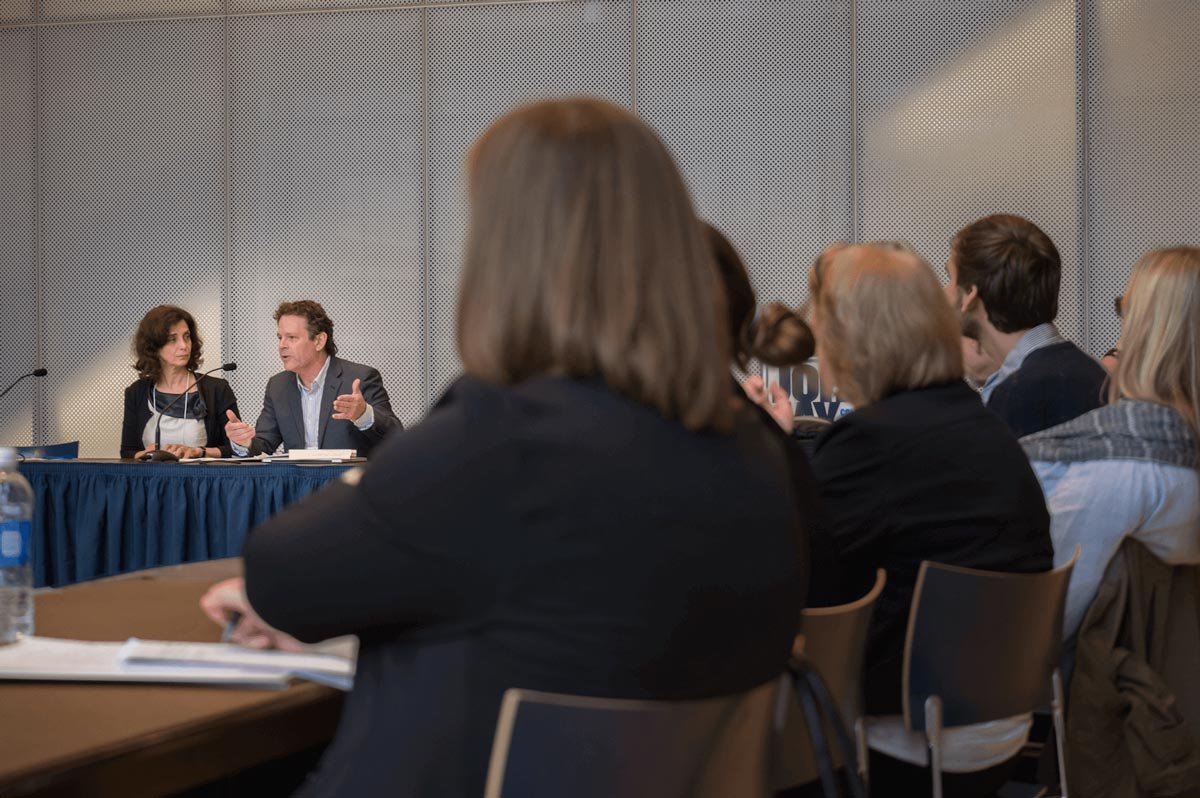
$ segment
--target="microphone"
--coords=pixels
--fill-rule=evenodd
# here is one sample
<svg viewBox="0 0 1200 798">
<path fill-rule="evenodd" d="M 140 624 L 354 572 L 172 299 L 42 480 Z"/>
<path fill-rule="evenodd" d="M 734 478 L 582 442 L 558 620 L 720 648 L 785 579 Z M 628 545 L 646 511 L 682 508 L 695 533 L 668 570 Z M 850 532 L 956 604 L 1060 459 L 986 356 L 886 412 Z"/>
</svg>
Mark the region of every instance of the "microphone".
<svg viewBox="0 0 1200 798">
<path fill-rule="evenodd" d="M 186 396 L 191 387 L 198 385 L 200 380 L 206 376 L 216 371 L 231 371 L 236 370 L 238 364 L 230 362 L 211 369 L 201 374 L 190 384 L 186 387 L 184 392 L 171 401 L 159 414 L 155 429 L 155 450 L 148 451 L 139 458 L 142 462 L 179 462 L 179 457 L 172 453 L 161 449 L 161 421 L 167 410 L 174 406 L 180 399 Z"/>
<path fill-rule="evenodd" d="M 46 376 L 48 372 L 45 368 L 38 368 L 33 371 L 23 375 L 14 381 L 0 393 L 0 398 L 1 398 L 14 388 L 18 383 L 31 376 L 42 377 Z"/>
</svg>

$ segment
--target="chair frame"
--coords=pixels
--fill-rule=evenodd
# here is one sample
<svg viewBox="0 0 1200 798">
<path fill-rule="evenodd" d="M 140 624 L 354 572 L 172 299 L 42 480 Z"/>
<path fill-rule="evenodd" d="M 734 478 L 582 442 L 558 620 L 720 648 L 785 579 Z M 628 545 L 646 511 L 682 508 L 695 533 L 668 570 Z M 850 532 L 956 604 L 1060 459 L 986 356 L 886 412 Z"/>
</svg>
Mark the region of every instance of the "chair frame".
<svg viewBox="0 0 1200 798">
<path fill-rule="evenodd" d="M 1065 574 L 1064 587 L 1064 599 L 1059 605 L 1058 628 L 1062 628 L 1062 607 L 1065 603 L 1065 593 L 1069 585 L 1070 575 L 1079 557 L 1080 548 L 1077 544 L 1070 561 L 1052 570 L 1035 574 L 996 572 L 935 563 L 927 560 L 922 562 L 916 583 L 906 634 L 903 660 L 902 691 L 903 716 L 906 729 L 913 730 L 913 709 L 910 705 L 910 668 L 915 624 L 923 594 L 927 570 L 931 568 L 967 575 L 998 579 L 1017 580 L 1043 578 L 1050 574 Z M 939 695 L 929 695 L 924 702 L 923 716 L 932 776 L 933 798 L 943 798 L 942 765 L 943 702 Z M 1060 798 L 1069 798 L 1065 762 L 1065 740 L 1064 693 L 1060 666 L 1056 663 L 1050 675 L 1052 696 L 1051 703 L 1056 741 L 1056 751 L 1060 776 Z M 1055 661 L 1062 655 L 1060 651 L 1055 653 Z M 978 722 L 985 722 L 993 718 L 984 718 Z"/>
</svg>

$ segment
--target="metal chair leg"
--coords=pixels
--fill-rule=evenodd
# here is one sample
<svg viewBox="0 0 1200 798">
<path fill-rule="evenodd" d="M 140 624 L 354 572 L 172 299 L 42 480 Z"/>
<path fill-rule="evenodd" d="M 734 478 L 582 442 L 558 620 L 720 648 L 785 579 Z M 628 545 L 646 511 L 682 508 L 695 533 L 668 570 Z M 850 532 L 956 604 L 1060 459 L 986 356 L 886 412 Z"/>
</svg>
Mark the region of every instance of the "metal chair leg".
<svg viewBox="0 0 1200 798">
<path fill-rule="evenodd" d="M 868 794 L 870 789 L 868 758 L 869 754 L 864 717 L 858 717 L 854 723 L 855 740 L 858 757 L 858 767 L 860 776 Z"/>
<path fill-rule="evenodd" d="M 930 761 L 932 777 L 933 798 L 943 798 L 942 771 L 942 706 L 939 696 L 929 696 L 926 700 L 924 706 L 925 720 L 925 732 L 930 750 Z"/>
<path fill-rule="evenodd" d="M 1053 695 L 1052 700 L 1052 711 L 1055 733 L 1056 750 L 1058 765 L 1060 794 L 1061 798 L 1068 798 L 1068 783 L 1065 759 L 1065 733 L 1064 692 L 1060 669 L 1055 667 L 1052 676 Z"/>
</svg>

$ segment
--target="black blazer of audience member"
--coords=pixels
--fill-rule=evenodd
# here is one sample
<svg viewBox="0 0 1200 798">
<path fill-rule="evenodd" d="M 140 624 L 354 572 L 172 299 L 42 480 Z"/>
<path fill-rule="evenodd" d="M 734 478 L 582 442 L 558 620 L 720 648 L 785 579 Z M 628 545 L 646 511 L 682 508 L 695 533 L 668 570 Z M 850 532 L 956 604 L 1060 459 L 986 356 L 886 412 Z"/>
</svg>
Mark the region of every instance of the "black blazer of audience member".
<svg viewBox="0 0 1200 798">
<path fill-rule="evenodd" d="M 182 392 L 197 376 L 197 370 L 203 361 L 203 343 L 193 316 L 184 309 L 164 304 L 150 310 L 140 322 L 134 338 L 135 368 L 140 377 L 125 389 L 123 421 L 119 454 L 122 459 L 132 459 L 148 448 L 144 436 L 147 425 L 154 415 L 151 409 L 157 384 L 166 378 L 176 393 Z M 202 400 L 206 412 L 202 419 L 207 441 L 205 447 L 184 446 L 167 432 L 162 435 L 162 447 L 180 456 L 230 456 L 232 452 L 225 431 L 226 412 L 238 413 L 236 398 L 227 381 L 211 374 L 202 378 L 191 392 Z M 159 393 L 170 392 L 167 385 L 158 388 Z"/>
<path fill-rule="evenodd" d="M 805 363 L 815 352 L 815 343 L 812 331 L 802 317 L 780 303 L 771 303 L 760 309 L 747 269 L 738 251 L 723 233 L 710 223 L 701 221 L 712 249 L 724 292 L 729 329 L 733 336 L 733 363 L 740 372 L 747 373 L 752 358 L 778 369 Z M 777 381 L 767 388 L 761 376 L 755 375 L 748 378 L 735 392 L 752 400 L 767 428 L 780 437 L 785 449 L 801 522 L 801 549 L 807 551 L 809 568 L 807 606 L 823 606 L 837 603 L 841 594 L 836 549 L 807 455 L 793 436 L 795 417 L 790 398 Z"/>
<path fill-rule="evenodd" d="M 729 387 L 729 335 L 719 314 L 695 310 L 720 307 L 715 270 L 681 177 L 661 141 L 628 111 L 599 100 L 560 100 L 523 107 L 498 120 L 473 147 L 467 164 L 471 216 L 458 303 L 458 346 L 466 372 L 419 426 L 387 440 L 366 467 L 286 510 L 249 535 L 244 553 L 248 604 L 235 581 L 213 587 L 202 604 L 218 623 L 234 608 L 246 611 L 234 639 L 261 644 L 359 634 L 358 671 L 334 741 L 300 796 L 481 796 L 501 697 L 510 686 L 624 698 L 679 699 L 737 693 L 776 677 L 788 663 L 804 593 L 797 513 L 781 446 Z"/>
<path fill-rule="evenodd" d="M 1005 359 L 1018 347 L 1025 353 L 1020 366 L 991 385 L 984 383 L 984 397 L 987 407 L 999 415 L 1018 437 L 1062 423 L 1104 405 L 1107 373 L 1097 361 L 1063 338 L 1051 326 L 1057 315 L 1061 269 L 1060 255 L 1050 238 L 1032 222 L 1021 217 L 999 214 L 981 218 L 957 232 L 947 267 L 950 279 L 945 291 L 961 313 L 962 334 L 979 342 L 982 358 L 990 360 L 1003 372 Z"/>
<path fill-rule="evenodd" d="M 846 247 L 814 268 L 810 277 L 818 355 L 823 370 L 857 409 L 836 421 L 817 443 L 813 467 L 838 546 L 847 600 L 868 590 L 877 568 L 885 568 L 889 578 L 873 615 L 865 665 L 866 707 L 869 714 L 897 714 L 901 706 L 901 670 L 906 624 L 921 560 L 999 571 L 1030 572 L 1051 568 L 1050 521 L 1039 484 L 1015 437 L 964 382 L 959 325 L 929 266 L 915 254 L 868 245 Z"/>
<path fill-rule="evenodd" d="M 402 424 L 394 415 L 379 372 L 373 368 L 336 357 L 337 348 L 333 338 L 333 323 L 321 305 L 310 300 L 282 303 L 274 314 L 278 325 L 279 353 L 286 370 L 275 375 L 268 381 L 262 409 L 249 442 L 245 443 L 249 427 L 235 419 L 230 419 L 227 428 L 230 439 L 247 448 L 250 455 L 273 453 L 282 442 L 287 450 L 305 449 L 306 432 L 299 379 L 309 387 L 326 366 L 318 416 L 317 447 L 328 449 L 352 449 L 365 458 L 389 431 L 402 429 Z M 368 406 L 374 421 L 362 430 L 356 422 L 367 413 Z"/>
</svg>

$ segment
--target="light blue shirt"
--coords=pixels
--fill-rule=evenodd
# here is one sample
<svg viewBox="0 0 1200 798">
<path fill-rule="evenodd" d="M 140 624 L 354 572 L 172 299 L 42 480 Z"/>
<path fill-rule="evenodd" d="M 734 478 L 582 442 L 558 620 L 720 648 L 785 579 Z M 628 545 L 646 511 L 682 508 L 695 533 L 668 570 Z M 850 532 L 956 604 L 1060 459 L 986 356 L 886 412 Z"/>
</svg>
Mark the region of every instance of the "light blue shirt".
<svg viewBox="0 0 1200 798">
<path fill-rule="evenodd" d="M 1020 368 L 1028 355 L 1037 350 L 1066 340 L 1052 323 L 1044 323 L 1028 330 L 1018 341 L 1005 358 L 999 369 L 986 379 L 981 390 L 982 401 L 986 404 L 997 385 Z"/>
<path fill-rule="evenodd" d="M 319 448 L 319 434 L 321 401 L 331 358 L 326 357 L 324 364 L 307 389 L 297 374 L 296 381 L 300 394 L 305 440 L 305 449 L 314 449 Z"/>
<path fill-rule="evenodd" d="M 1064 638 L 1073 638 L 1098 590 L 1110 561 L 1127 535 L 1144 543 L 1151 553 L 1168 564 L 1200 564 L 1200 472 L 1190 468 L 1148 461 L 1115 459 L 1075 462 L 1033 461 L 1032 466 L 1043 488 L 1051 518 L 1051 532 L 1055 568 L 1069 561 L 1077 544 L 1081 549 L 1069 583 L 1064 622 Z"/>
<path fill-rule="evenodd" d="M 307 389 L 297 374 L 296 381 L 300 396 L 302 415 L 305 437 L 305 449 L 320 449 L 319 440 L 321 403 L 331 358 L 327 357 L 321 369 Z M 359 430 L 367 430 L 374 425 L 374 415 L 372 406 L 368 403 L 364 412 L 360 418 L 353 422 Z M 231 448 L 236 456 L 245 456 L 249 450 L 230 441 Z"/>
</svg>

